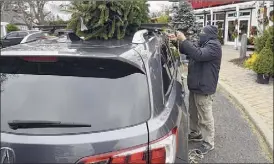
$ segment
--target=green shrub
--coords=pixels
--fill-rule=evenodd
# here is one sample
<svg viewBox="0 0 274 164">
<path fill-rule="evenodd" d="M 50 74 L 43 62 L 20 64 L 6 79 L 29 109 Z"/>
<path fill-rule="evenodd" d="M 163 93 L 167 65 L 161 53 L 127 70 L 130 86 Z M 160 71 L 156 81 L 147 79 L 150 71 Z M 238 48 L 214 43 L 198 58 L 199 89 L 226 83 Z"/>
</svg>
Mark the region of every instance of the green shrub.
<svg viewBox="0 0 274 164">
<path fill-rule="evenodd" d="M 19 31 L 19 29 L 16 25 L 12 24 L 9 24 L 5 27 L 7 28 L 7 32 L 18 31 Z"/>
<path fill-rule="evenodd" d="M 273 35 L 274 30 L 273 32 L 274 28 L 273 27 L 269 27 L 268 31 L 269 35 L 265 43 L 265 47 L 269 48 L 273 50 L 274 42 L 274 33 Z"/>
<path fill-rule="evenodd" d="M 245 59 L 244 66 L 245 68 L 253 70 L 255 61 L 257 60 L 258 56 L 258 55 L 255 51 L 246 61 Z"/>
<path fill-rule="evenodd" d="M 262 36 L 259 36 L 255 38 L 255 50 L 259 53 L 266 45 L 268 40 L 268 48 L 269 46 L 273 47 L 273 44 L 270 43 L 273 43 L 273 27 L 269 27 L 268 29 L 264 31 Z"/>
<path fill-rule="evenodd" d="M 260 74 L 264 74 L 273 75 L 274 71 L 273 68 L 274 70 L 273 63 L 274 65 L 273 60 L 273 53 L 271 49 L 266 47 L 262 49 L 259 54 L 255 62 L 254 63 L 253 69 L 256 73 Z"/>
<path fill-rule="evenodd" d="M 274 43 L 274 39 L 273 36 L 272 36 L 268 37 L 268 39 L 266 40 L 265 47 L 267 48 L 271 48 L 269 49 L 273 48 Z"/>
<path fill-rule="evenodd" d="M 158 18 L 157 19 L 157 23 L 168 23 L 169 21 L 169 16 L 164 14 L 162 15 Z"/>
</svg>

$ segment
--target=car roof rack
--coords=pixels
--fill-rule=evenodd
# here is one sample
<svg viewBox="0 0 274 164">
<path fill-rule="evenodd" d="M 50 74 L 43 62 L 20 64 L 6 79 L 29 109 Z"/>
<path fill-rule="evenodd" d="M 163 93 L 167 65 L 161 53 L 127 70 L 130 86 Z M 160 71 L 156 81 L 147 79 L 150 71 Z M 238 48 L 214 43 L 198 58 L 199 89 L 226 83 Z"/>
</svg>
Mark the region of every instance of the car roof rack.
<svg viewBox="0 0 274 164">
<path fill-rule="evenodd" d="M 146 42 L 146 41 L 145 37 L 149 35 L 148 34 L 153 32 L 160 33 L 165 29 L 171 29 L 173 28 L 169 25 L 171 24 L 157 23 L 147 23 L 145 24 L 141 24 L 140 28 L 139 29 L 134 35 L 132 41 L 133 44 L 142 44 Z M 53 34 L 55 30 L 61 29 L 67 27 L 66 25 L 36 25 L 38 26 L 33 26 L 34 28 L 38 28 L 42 30 L 42 31 L 46 29 L 51 31 Z M 71 41 L 72 42 L 76 42 L 83 41 L 83 39 L 77 35 L 74 31 L 70 30 L 67 30 L 67 39 Z"/>
<path fill-rule="evenodd" d="M 68 26 L 66 25 L 37 25 L 33 26 L 33 28 L 46 29 L 60 29 L 65 28 Z"/>
<path fill-rule="evenodd" d="M 136 32 L 135 33 L 133 37 L 132 42 L 134 44 L 142 44 L 146 42 L 145 36 L 147 36 L 149 32 L 156 32 L 163 31 L 164 28 L 172 29 L 170 25 L 168 24 L 154 23 L 150 23 L 152 24 L 141 24 L 140 28 L 141 29 Z M 77 42 L 83 40 L 73 32 L 69 32 L 67 36 L 69 37 L 67 38 L 73 42 Z"/>
<path fill-rule="evenodd" d="M 142 29 L 153 30 L 161 30 L 165 28 L 169 28 L 172 27 L 168 24 L 162 23 L 147 23 L 145 24 L 141 24 L 140 28 Z"/>
<path fill-rule="evenodd" d="M 68 28 L 67 27 L 67 25 L 63 24 L 65 25 L 39 25 L 33 26 L 33 28 L 37 28 L 42 31 L 46 31 L 52 33 L 53 35 L 56 31 L 60 30 Z M 71 41 L 72 42 L 77 42 L 83 40 L 78 36 L 77 36 L 75 32 L 69 29 L 66 30 L 67 39 Z"/>
<path fill-rule="evenodd" d="M 132 43 L 136 44 L 140 44 L 145 43 L 146 39 L 145 40 L 145 36 L 147 36 L 149 32 L 152 32 L 161 33 L 161 35 L 165 28 L 166 29 L 172 29 L 172 28 L 169 24 L 157 23 L 148 23 L 146 24 L 141 24 L 140 29 L 140 30 L 135 33 L 132 40 Z"/>
<path fill-rule="evenodd" d="M 42 31 L 45 31 L 50 33 L 55 34 L 55 32 L 59 30 L 66 29 L 67 27 L 67 25 L 36 25 L 34 26 L 33 27 L 33 28 L 37 28 Z"/>
</svg>

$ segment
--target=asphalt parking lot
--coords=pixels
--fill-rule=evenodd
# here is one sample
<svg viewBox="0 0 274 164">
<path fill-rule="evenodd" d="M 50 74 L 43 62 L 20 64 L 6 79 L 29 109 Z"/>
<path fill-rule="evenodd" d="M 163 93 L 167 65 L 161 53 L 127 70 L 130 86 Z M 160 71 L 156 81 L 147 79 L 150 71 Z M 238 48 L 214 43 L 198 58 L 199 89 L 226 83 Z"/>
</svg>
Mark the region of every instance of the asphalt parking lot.
<svg viewBox="0 0 274 164">
<path fill-rule="evenodd" d="M 225 94 L 218 90 L 214 97 L 213 111 L 214 115 L 215 123 L 215 149 L 207 154 L 203 159 L 198 162 L 201 163 L 273 163 L 273 159 L 271 154 L 267 150 L 266 144 L 263 142 L 262 138 L 252 124 L 248 119 L 244 112 L 231 101 Z M 189 149 L 192 149 L 200 145 L 198 143 L 190 143 Z M 188 107 L 188 92 L 185 100 Z"/>
</svg>

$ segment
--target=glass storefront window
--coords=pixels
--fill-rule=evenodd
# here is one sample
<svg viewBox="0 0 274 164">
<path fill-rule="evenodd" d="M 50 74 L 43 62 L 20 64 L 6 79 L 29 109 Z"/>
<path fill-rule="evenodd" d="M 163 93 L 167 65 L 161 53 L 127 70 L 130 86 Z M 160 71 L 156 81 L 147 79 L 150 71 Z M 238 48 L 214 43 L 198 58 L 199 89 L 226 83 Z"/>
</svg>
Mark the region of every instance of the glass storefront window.
<svg viewBox="0 0 274 164">
<path fill-rule="evenodd" d="M 241 37 L 243 34 L 247 34 L 248 32 L 248 22 L 250 21 L 246 20 L 240 20 L 239 23 L 239 31 L 240 29 L 239 34 L 239 38 L 238 36 L 239 41 L 241 41 Z"/>
<path fill-rule="evenodd" d="M 235 12 L 234 13 L 230 13 L 229 12 L 228 17 L 236 17 L 237 13 Z"/>
<path fill-rule="evenodd" d="M 234 30 L 235 32 L 235 27 L 234 20 L 230 20 L 232 21 L 228 21 L 228 26 L 227 41 L 229 42 L 233 42 L 234 41 L 233 36 Z"/>
<path fill-rule="evenodd" d="M 239 16 L 249 16 L 250 14 L 250 12 L 241 12 L 240 11 Z"/>
<path fill-rule="evenodd" d="M 224 21 L 218 20 L 214 22 L 213 25 L 215 25 L 219 28 L 222 28 L 223 30 L 224 26 Z"/>
<path fill-rule="evenodd" d="M 224 20 L 225 18 L 225 13 L 217 13 L 215 17 L 216 20 Z"/>
<path fill-rule="evenodd" d="M 211 15 L 207 15 L 207 20 L 210 21 L 211 19 Z"/>
</svg>

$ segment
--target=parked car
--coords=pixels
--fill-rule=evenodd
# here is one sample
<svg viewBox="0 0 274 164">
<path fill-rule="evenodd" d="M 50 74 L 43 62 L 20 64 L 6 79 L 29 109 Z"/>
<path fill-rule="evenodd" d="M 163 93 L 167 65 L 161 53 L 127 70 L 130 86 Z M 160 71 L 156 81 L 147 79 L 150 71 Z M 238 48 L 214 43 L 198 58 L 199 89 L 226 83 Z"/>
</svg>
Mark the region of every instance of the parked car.
<svg viewBox="0 0 274 164">
<path fill-rule="evenodd" d="M 110 40 L 106 41 L 96 40 L 84 41 L 71 32 L 68 36 L 69 41 L 65 42 L 43 39 L 2 49 L 0 58 L 1 88 L 1 147 L 2 161 L 10 161 L 14 163 L 73 163 L 82 164 L 91 163 L 95 164 L 104 163 L 179 163 L 188 162 L 188 113 L 184 103 L 184 88 L 181 77 L 179 59 L 174 57 L 169 48 L 166 35 L 156 34 L 144 30 L 137 31 L 133 38 L 126 38 L 122 40 Z"/>
<path fill-rule="evenodd" d="M 15 45 L 20 44 L 20 43 L 24 38 L 25 37 L 30 34 L 33 33 L 38 32 L 40 31 L 34 30 L 31 30 L 27 31 L 16 31 L 8 33 L 7 35 L 2 38 L 1 37 L 0 48 L 3 48 Z"/>
</svg>

